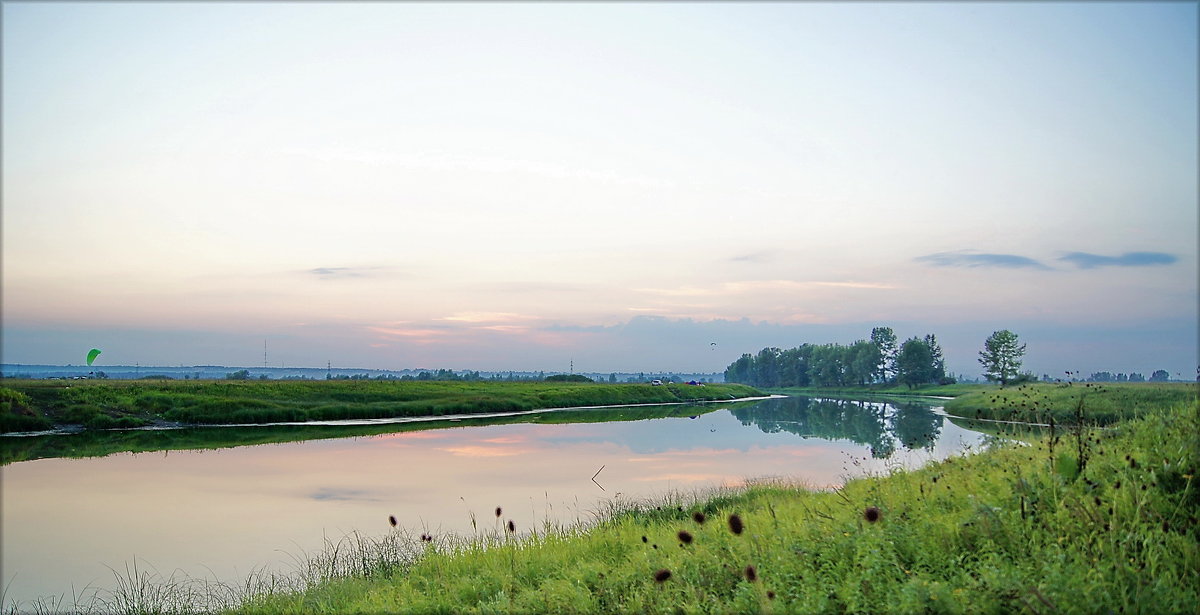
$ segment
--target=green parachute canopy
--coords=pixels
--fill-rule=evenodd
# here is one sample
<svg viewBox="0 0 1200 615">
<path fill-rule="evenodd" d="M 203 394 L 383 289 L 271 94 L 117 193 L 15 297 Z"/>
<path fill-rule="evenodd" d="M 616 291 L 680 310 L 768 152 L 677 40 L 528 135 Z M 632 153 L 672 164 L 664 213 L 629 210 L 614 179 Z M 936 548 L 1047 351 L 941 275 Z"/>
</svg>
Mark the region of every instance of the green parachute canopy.
<svg viewBox="0 0 1200 615">
<path fill-rule="evenodd" d="M 96 357 L 101 354 L 101 350 L 93 348 L 88 352 L 86 361 L 88 366 L 91 366 Z"/>
</svg>

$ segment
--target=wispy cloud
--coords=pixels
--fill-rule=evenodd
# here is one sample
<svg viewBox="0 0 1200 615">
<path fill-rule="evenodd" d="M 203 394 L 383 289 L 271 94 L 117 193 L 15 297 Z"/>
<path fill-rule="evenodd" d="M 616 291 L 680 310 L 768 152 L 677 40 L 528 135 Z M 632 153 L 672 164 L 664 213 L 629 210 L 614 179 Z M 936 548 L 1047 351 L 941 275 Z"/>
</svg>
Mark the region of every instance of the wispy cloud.
<svg viewBox="0 0 1200 615">
<path fill-rule="evenodd" d="M 438 450 L 450 453 L 457 456 L 474 457 L 503 457 L 521 455 L 533 452 L 531 448 L 522 448 L 491 446 L 465 445 L 461 446 L 440 448 Z"/>
<path fill-rule="evenodd" d="M 513 293 L 522 294 L 537 293 L 580 292 L 585 288 L 576 284 L 544 282 L 517 282 L 498 282 L 478 285 L 479 289 L 491 292 Z"/>
<path fill-rule="evenodd" d="M 775 260 L 775 251 L 760 251 L 758 252 L 743 254 L 734 256 L 728 259 L 730 262 L 747 263 L 761 263 Z"/>
<path fill-rule="evenodd" d="M 1082 269 L 1088 269 L 1113 266 L 1126 267 L 1138 267 L 1173 264 L 1178 261 L 1177 257 L 1171 254 L 1156 252 L 1128 252 L 1118 256 L 1107 256 L 1081 252 L 1071 252 L 1058 259 L 1072 264 Z"/>
<path fill-rule="evenodd" d="M 926 255 L 915 258 L 915 261 L 941 267 L 963 267 L 967 268 L 990 267 L 1017 269 L 1051 270 L 1051 268 L 1034 259 L 1018 255 L 1008 254 L 976 253 L 962 251 L 958 252 L 945 252 Z"/>
<path fill-rule="evenodd" d="M 363 501 L 380 501 L 378 495 L 372 493 L 364 490 L 342 488 L 336 487 L 322 487 L 308 495 L 309 498 L 320 501 L 348 501 L 352 500 Z"/>
<path fill-rule="evenodd" d="M 460 312 L 455 314 L 441 318 L 440 320 L 467 323 L 502 323 L 535 320 L 535 316 L 514 313 L 502 312 Z"/>
<path fill-rule="evenodd" d="M 453 332 L 447 329 L 423 327 L 391 326 L 387 327 L 379 326 L 368 326 L 368 330 L 381 335 L 386 339 L 400 339 L 419 344 L 430 344 L 441 340 Z"/>
<path fill-rule="evenodd" d="M 640 288 L 635 291 L 659 296 L 672 297 L 713 297 L 761 293 L 801 291 L 821 287 L 886 290 L 897 288 L 893 285 L 886 283 L 849 281 L 808 281 L 786 280 L 754 280 L 729 282 L 705 287 L 686 286 L 671 288 Z"/>
<path fill-rule="evenodd" d="M 306 270 L 304 273 L 311 275 L 323 280 L 333 280 L 363 278 L 377 276 L 387 271 L 384 267 L 373 266 L 371 267 L 319 267 Z"/>
</svg>

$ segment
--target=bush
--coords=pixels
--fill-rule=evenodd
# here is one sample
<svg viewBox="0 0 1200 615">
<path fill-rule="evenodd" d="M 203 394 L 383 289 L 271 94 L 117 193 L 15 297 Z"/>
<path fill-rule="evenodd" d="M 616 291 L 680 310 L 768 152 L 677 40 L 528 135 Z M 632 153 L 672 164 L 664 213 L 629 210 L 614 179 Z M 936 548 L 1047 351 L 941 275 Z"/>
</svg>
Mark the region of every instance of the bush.
<svg viewBox="0 0 1200 615">
<path fill-rule="evenodd" d="M 545 378 L 544 381 L 549 382 L 585 382 L 590 383 L 595 382 L 593 379 L 579 374 L 557 374 Z"/>
</svg>

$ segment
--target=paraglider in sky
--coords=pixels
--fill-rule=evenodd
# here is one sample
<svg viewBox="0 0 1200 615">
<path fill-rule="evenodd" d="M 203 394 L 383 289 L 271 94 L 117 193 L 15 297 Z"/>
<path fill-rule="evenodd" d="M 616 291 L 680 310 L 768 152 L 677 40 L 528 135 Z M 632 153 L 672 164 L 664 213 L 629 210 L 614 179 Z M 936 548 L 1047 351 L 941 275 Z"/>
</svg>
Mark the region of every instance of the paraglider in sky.
<svg viewBox="0 0 1200 615">
<path fill-rule="evenodd" d="M 101 354 L 101 350 L 93 348 L 88 352 L 86 361 L 88 366 L 91 366 L 96 357 Z"/>
<path fill-rule="evenodd" d="M 717 345 L 716 342 L 712 342 L 711 344 L 710 342 L 710 347 L 714 350 L 715 350 Z"/>
</svg>

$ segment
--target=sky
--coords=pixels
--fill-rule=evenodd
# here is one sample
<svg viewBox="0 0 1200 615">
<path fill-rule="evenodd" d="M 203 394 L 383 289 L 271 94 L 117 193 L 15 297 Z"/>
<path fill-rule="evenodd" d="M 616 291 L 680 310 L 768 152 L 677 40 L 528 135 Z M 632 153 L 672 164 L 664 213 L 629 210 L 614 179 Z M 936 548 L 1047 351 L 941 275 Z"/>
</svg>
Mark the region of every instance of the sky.
<svg viewBox="0 0 1200 615">
<path fill-rule="evenodd" d="M 265 342 L 270 366 L 577 371 L 720 371 L 744 352 L 865 339 L 874 326 L 891 326 L 900 338 L 937 334 L 952 372 L 979 377 L 978 352 L 993 330 L 1012 329 L 1027 345 L 1025 367 L 1037 373 L 1165 370 L 1189 380 L 1198 368 L 1197 3 L 408 3 L 3 2 L 3 362 L 78 365 L 92 346 L 104 350 L 96 365 L 262 365 Z"/>
</svg>

